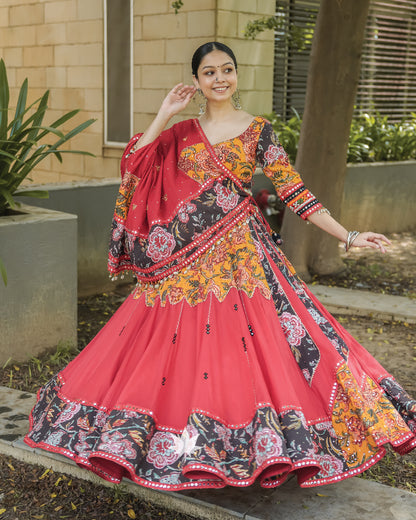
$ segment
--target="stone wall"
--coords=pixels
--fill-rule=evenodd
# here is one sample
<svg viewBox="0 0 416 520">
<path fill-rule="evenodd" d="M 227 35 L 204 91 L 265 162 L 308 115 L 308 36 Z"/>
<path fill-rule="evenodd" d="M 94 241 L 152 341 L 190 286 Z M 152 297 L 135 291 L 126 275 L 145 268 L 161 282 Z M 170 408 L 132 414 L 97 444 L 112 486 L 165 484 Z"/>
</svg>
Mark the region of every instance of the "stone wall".
<svg viewBox="0 0 416 520">
<path fill-rule="evenodd" d="M 62 165 L 52 156 L 39 165 L 33 177 L 36 183 L 66 182 L 117 176 L 122 148 L 104 146 L 104 0 L 20 0 L 13 2 L 0 0 L 0 54 L 5 60 L 11 88 L 11 99 L 16 100 L 18 90 L 24 78 L 28 78 L 30 87 L 29 100 L 34 101 L 50 88 L 48 123 L 75 107 L 83 110 L 67 128 L 89 118 L 98 119 L 92 126 L 68 143 L 68 148 L 86 150 L 95 154 L 96 158 L 66 154 Z M 273 63 L 273 32 L 268 30 L 254 41 L 244 39 L 243 31 L 247 20 L 274 13 L 275 0 L 186 0 L 176 16 L 170 0 L 135 0 L 133 4 L 134 64 L 134 131 L 143 131 L 155 115 L 165 94 L 178 82 L 191 83 L 190 59 L 195 48 L 203 42 L 217 39 L 232 46 L 239 62 L 239 74 L 242 103 L 245 109 L 256 114 L 270 112 L 272 107 Z M 173 121 L 196 116 L 199 107 L 192 102 L 187 110 Z"/>
</svg>

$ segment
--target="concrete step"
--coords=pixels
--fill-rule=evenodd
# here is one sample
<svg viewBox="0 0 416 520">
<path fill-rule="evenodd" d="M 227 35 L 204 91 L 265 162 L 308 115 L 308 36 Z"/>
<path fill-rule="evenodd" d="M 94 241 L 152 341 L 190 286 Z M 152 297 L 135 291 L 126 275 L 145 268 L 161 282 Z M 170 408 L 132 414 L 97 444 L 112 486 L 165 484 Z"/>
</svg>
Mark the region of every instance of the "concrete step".
<svg viewBox="0 0 416 520">
<path fill-rule="evenodd" d="M 330 313 L 341 313 L 376 317 L 388 320 L 396 320 L 405 321 L 409 323 L 416 323 L 416 300 L 405 297 L 374 293 L 375 292 L 348 289 L 336 287 L 331 287 L 317 284 L 308 286 L 313 293 L 328 310 Z"/>
</svg>

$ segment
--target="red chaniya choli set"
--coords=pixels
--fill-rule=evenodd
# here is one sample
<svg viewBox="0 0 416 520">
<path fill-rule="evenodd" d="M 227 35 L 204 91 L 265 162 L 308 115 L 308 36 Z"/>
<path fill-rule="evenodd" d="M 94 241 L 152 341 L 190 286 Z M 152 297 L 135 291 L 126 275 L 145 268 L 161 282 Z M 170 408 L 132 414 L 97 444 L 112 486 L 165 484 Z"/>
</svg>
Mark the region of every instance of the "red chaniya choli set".
<svg viewBox="0 0 416 520">
<path fill-rule="evenodd" d="M 133 271 L 139 283 L 103 329 L 73 361 L 41 389 L 31 415 L 31 430 L 24 440 L 30 445 L 64 455 L 115 484 L 125 477 L 141 485 L 167 490 L 251 485 L 256 479 L 266 488 L 280 485 L 294 472 L 301 487 L 333 483 L 362 472 L 384 456 L 386 443 L 402 454 L 416 447 L 416 404 L 385 369 L 330 315 L 299 278 L 278 246 L 251 195 L 252 178 L 257 166 L 271 179 L 281 200 L 303 219 L 323 207 L 305 187 L 266 120 L 257 116 L 240 136 L 211 146 L 196 118 L 174 125 L 151 144 L 134 151 L 137 135 L 131 140 L 121 161 L 122 181 L 114 214 L 108 268 L 115 275 L 127 270 Z"/>
</svg>

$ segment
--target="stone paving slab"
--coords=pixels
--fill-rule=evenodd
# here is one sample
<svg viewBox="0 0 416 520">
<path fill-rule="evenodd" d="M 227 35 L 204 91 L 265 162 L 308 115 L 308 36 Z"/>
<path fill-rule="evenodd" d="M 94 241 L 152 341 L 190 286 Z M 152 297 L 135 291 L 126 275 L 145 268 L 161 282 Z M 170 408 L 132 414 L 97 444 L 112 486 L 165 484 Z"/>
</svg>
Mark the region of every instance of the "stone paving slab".
<svg viewBox="0 0 416 520">
<path fill-rule="evenodd" d="M 348 289 L 336 287 L 330 287 L 317 284 L 318 285 L 308 285 L 309 288 L 325 307 L 332 313 L 340 313 L 371 316 L 389 320 L 391 319 L 416 323 L 416 300 L 405 297 L 382 294 L 378 294 L 373 292 Z"/>
<path fill-rule="evenodd" d="M 274 490 L 265 490 L 256 485 L 246 489 L 225 488 L 221 490 L 204 490 L 181 493 L 207 503 L 214 504 L 233 511 L 236 518 L 243 518 L 247 520 L 270 520 L 274 519 L 307 520 L 416 520 L 416 494 L 355 477 L 338 483 L 314 488 L 303 489 L 298 486 L 297 479 L 293 478 L 285 484 Z"/>
<path fill-rule="evenodd" d="M 0 440 L 11 442 L 24 435 L 28 430 L 28 415 L 35 403 L 36 397 L 34 394 L 18 391 L 5 387 L 0 387 Z"/>
</svg>

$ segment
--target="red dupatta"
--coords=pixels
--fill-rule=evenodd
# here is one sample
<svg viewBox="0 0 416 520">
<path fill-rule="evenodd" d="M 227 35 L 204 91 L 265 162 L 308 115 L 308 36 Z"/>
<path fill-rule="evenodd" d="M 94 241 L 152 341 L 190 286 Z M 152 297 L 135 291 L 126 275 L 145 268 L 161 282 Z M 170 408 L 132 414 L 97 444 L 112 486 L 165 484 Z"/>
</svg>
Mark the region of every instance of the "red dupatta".
<svg viewBox="0 0 416 520">
<path fill-rule="evenodd" d="M 237 178 L 221 162 L 196 119 L 191 119 L 177 124 L 162 133 L 154 142 L 132 153 L 131 150 L 141 134 L 135 136 L 128 145 L 121 161 L 122 181 L 117 199 L 112 228 L 108 267 L 110 273 L 117 274 L 126 270 L 132 271 L 141 282 L 154 282 L 166 277 L 185 265 L 193 262 L 228 230 L 254 210 L 253 199 Z M 193 146 L 202 142 L 209 154 L 209 177 L 202 182 L 197 182 L 178 166 L 179 158 L 184 157 Z"/>
</svg>

